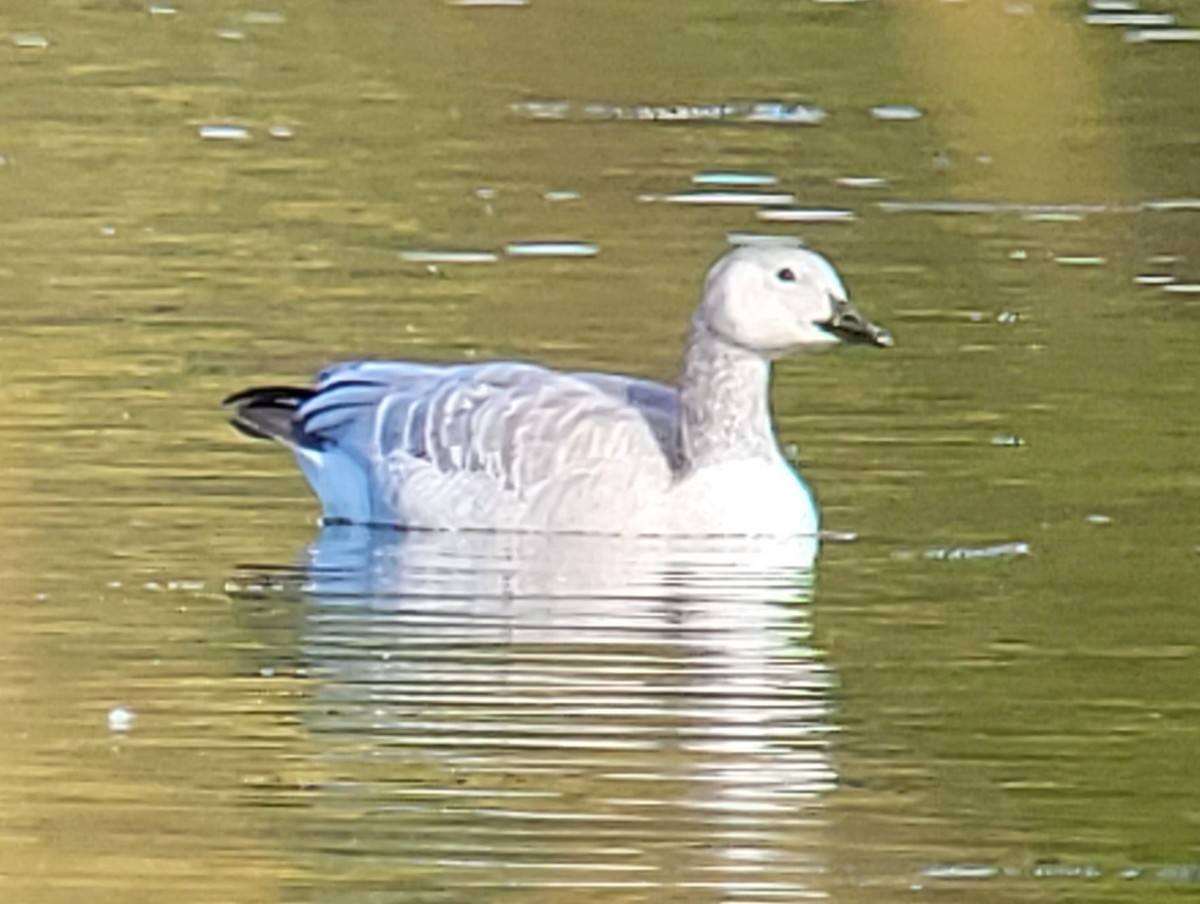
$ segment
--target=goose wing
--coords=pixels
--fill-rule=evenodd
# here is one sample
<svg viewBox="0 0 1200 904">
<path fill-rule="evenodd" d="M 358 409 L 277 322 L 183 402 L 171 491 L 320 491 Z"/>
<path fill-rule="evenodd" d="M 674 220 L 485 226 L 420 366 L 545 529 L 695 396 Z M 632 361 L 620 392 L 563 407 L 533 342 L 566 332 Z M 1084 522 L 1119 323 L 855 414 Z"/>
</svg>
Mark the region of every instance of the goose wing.
<svg viewBox="0 0 1200 904">
<path fill-rule="evenodd" d="M 587 382 L 637 411 L 652 432 L 664 455 L 674 468 L 681 463 L 681 451 L 679 447 L 679 402 L 678 391 L 675 387 L 649 380 L 614 374 L 585 372 L 573 374 L 576 378 Z"/>
<path fill-rule="evenodd" d="M 561 373 L 526 363 L 502 362 L 480 365 L 441 366 L 398 362 L 352 362 L 327 369 L 320 375 L 315 393 L 296 407 L 295 422 L 300 452 L 338 464 L 338 472 L 351 463 L 369 476 L 363 490 L 371 501 L 371 520 L 393 520 L 409 524 L 428 524 L 445 518 L 484 524 L 502 520 L 495 512 L 520 502 L 548 509 L 616 471 L 633 484 L 663 486 L 670 477 L 670 459 L 659 436 L 666 436 L 668 398 L 646 381 Z M 478 517 L 453 512 L 467 503 Z M 313 481 L 330 515 L 331 507 L 317 480 Z"/>
</svg>

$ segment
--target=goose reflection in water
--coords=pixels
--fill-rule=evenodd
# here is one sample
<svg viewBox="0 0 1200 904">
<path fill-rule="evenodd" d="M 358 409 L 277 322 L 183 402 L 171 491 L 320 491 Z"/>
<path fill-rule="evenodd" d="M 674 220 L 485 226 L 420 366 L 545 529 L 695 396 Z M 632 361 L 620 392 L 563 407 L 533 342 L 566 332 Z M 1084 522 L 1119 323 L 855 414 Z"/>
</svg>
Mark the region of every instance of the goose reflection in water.
<svg viewBox="0 0 1200 904">
<path fill-rule="evenodd" d="M 311 765 L 321 774 L 304 820 L 291 824 L 304 855 L 323 859 L 315 875 L 335 876 L 337 901 L 352 900 L 385 869 L 425 890 L 490 889 L 490 900 L 716 900 L 757 900 L 811 894 L 824 871 L 822 797 L 836 782 L 827 751 L 831 673 L 811 645 L 814 538 L 638 538 L 457 532 L 400 532 L 342 525 L 326 527 L 308 552 L 302 656 L 315 688 L 303 720 L 318 752 Z"/>
</svg>

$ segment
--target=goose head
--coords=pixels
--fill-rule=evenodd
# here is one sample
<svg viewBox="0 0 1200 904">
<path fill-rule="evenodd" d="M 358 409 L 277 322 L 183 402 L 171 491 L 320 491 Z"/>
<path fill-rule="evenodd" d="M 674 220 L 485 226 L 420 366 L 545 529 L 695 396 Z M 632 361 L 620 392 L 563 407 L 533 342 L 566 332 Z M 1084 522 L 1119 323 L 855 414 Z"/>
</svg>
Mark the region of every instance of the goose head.
<svg viewBox="0 0 1200 904">
<path fill-rule="evenodd" d="M 738 246 L 721 257 L 709 270 L 698 315 L 701 324 L 711 333 L 728 342 L 771 359 L 793 351 L 822 349 L 844 342 L 890 348 L 894 341 L 890 332 L 864 318 L 849 301 L 847 292 L 835 268 L 822 255 L 801 246 Z"/>
</svg>

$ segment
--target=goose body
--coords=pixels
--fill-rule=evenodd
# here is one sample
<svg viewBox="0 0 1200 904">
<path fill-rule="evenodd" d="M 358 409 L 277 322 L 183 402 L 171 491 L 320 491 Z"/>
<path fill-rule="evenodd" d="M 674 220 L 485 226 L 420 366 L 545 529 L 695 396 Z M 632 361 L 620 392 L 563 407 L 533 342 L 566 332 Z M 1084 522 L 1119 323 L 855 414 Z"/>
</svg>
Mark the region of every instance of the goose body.
<svg viewBox="0 0 1200 904">
<path fill-rule="evenodd" d="M 673 386 L 624 375 L 562 372 L 523 362 L 445 365 L 405 362 L 357 361 L 332 366 L 321 373 L 314 388 L 256 387 L 229 397 L 235 425 L 251 435 L 279 440 L 291 448 L 323 508 L 324 520 L 434 529 L 520 530 L 614 534 L 813 534 L 818 528 L 817 508 L 806 485 L 781 455 L 772 428 L 769 404 L 770 362 L 783 353 L 851 341 L 890 346 L 891 335 L 863 319 L 849 304 L 843 284 L 828 261 L 807 248 L 737 247 L 713 265 L 692 324 L 679 381 Z"/>
</svg>

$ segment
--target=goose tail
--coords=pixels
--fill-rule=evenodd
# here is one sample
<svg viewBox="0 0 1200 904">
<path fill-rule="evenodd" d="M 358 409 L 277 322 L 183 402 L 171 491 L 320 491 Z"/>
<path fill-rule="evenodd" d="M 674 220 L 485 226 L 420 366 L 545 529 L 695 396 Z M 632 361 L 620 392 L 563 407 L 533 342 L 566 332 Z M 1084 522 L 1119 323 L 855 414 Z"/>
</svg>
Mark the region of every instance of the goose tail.
<svg viewBox="0 0 1200 904">
<path fill-rule="evenodd" d="M 322 505 L 324 523 L 372 523 L 376 521 L 368 469 L 352 449 L 344 449 L 335 439 L 307 431 L 300 408 L 316 394 L 317 390 L 287 386 L 252 387 L 229 396 L 222 404 L 231 411 L 231 422 L 236 429 L 252 438 L 273 440 L 292 450 L 305 476 Z"/>
<path fill-rule="evenodd" d="M 313 446 L 315 438 L 305 433 L 300 420 L 296 417 L 299 407 L 314 395 L 314 390 L 289 386 L 260 386 L 246 389 L 229 396 L 222 403 L 224 407 L 231 410 L 231 423 L 237 430 L 253 438 L 277 441 L 290 448 L 297 449 Z"/>
</svg>

